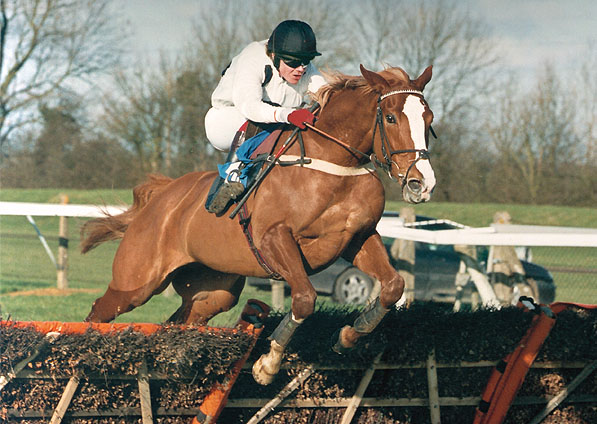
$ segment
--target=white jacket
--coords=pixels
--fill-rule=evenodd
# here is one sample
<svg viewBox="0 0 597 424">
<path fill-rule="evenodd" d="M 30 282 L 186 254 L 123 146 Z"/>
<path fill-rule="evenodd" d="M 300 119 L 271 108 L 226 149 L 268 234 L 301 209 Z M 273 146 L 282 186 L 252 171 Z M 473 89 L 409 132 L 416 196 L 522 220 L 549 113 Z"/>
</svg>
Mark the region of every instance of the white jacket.
<svg viewBox="0 0 597 424">
<path fill-rule="evenodd" d="M 287 116 L 295 109 L 308 102 L 307 92 L 315 93 L 326 81 L 316 68 L 310 63 L 298 83 L 293 85 L 281 78 L 266 50 L 267 40 L 250 43 L 239 55 L 235 56 L 212 95 L 211 99 L 213 108 L 221 108 L 235 106 L 243 116 L 252 121 L 264 123 L 287 122 Z M 265 68 L 269 65 L 273 71 L 271 79 L 265 86 L 261 86 L 265 80 Z M 281 105 L 280 107 L 270 105 L 263 101 L 267 101 Z"/>
</svg>

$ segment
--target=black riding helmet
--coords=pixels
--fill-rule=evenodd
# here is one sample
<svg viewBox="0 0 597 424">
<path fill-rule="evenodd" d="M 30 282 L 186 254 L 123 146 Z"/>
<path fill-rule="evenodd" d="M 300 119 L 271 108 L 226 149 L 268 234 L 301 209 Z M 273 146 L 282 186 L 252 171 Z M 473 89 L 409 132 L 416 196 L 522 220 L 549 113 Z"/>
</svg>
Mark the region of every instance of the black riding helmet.
<svg viewBox="0 0 597 424">
<path fill-rule="evenodd" d="M 280 58 L 284 59 L 289 58 L 300 59 L 309 61 L 315 57 L 321 55 L 316 48 L 316 37 L 311 27 L 305 22 L 294 20 L 287 20 L 280 23 L 273 31 L 268 41 L 267 47 L 268 51 L 274 53 L 276 59 L 275 64 L 278 68 Z"/>
</svg>

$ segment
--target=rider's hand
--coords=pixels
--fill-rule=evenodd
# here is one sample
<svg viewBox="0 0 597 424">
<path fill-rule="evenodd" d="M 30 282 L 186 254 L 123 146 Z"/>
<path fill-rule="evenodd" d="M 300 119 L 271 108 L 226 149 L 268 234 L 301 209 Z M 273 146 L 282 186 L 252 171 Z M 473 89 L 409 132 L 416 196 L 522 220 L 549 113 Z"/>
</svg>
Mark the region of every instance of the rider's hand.
<svg viewBox="0 0 597 424">
<path fill-rule="evenodd" d="M 307 124 L 313 125 L 314 121 L 315 121 L 315 117 L 313 113 L 307 109 L 299 109 L 292 112 L 288 115 L 288 122 L 296 126 L 301 129 L 305 129 L 306 127 L 304 123 L 309 123 Z"/>
</svg>

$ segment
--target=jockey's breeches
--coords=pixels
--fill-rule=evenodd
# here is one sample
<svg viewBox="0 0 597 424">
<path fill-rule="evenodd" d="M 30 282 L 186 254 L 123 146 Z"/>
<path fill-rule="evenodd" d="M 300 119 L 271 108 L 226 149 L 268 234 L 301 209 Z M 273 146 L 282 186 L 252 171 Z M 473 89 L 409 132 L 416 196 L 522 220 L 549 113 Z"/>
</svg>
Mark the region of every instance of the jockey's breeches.
<svg viewBox="0 0 597 424">
<path fill-rule="evenodd" d="M 231 106 L 222 108 L 210 108 L 205 117 L 205 127 L 207 138 L 214 148 L 221 151 L 228 151 L 230 148 L 235 135 L 239 128 L 246 122 L 246 118 L 239 112 L 237 108 Z"/>
</svg>

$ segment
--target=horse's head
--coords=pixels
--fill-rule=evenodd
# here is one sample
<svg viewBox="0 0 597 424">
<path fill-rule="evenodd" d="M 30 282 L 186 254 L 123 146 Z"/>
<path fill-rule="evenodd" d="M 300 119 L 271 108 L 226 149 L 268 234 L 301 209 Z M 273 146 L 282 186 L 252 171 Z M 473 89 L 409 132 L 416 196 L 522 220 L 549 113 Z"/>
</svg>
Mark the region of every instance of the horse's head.
<svg viewBox="0 0 597 424">
<path fill-rule="evenodd" d="M 432 70 L 430 65 L 416 80 L 411 80 L 404 70 L 397 68 L 390 68 L 378 73 L 367 70 L 361 65 L 361 72 L 368 85 L 377 96 L 377 106 L 376 121 L 373 133 L 373 152 L 377 158 L 376 162 L 386 169 L 390 177 L 401 182 L 404 200 L 410 203 L 421 203 L 429 200 L 436 182 L 435 175 L 430 163 L 428 149 L 430 127 L 433 119 L 433 114 L 425 100 L 422 91 L 431 78 Z"/>
</svg>

